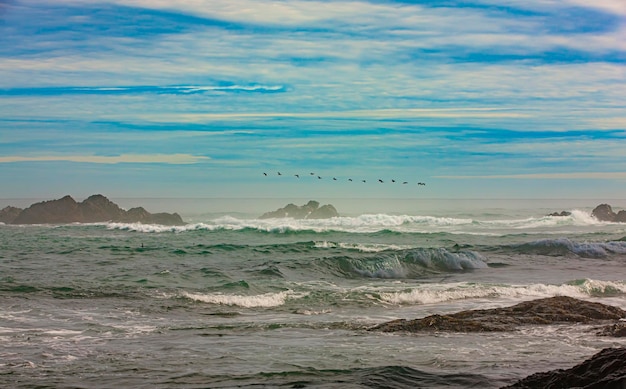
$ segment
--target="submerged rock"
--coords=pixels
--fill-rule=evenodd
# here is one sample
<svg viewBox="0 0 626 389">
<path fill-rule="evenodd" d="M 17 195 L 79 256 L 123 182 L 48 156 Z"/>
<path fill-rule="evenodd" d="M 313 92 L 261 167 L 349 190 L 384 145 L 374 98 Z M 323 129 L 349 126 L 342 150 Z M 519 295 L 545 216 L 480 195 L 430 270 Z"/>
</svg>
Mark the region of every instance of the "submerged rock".
<svg viewBox="0 0 626 389">
<path fill-rule="evenodd" d="M 617 320 L 626 317 L 626 311 L 616 307 L 577 299 L 565 296 L 554 297 L 524 302 L 510 307 L 480 310 L 469 310 L 447 315 L 432 315 L 421 319 L 409 320 L 401 319 L 388 322 L 369 328 L 374 331 L 393 332 L 401 331 L 405 332 L 440 331 L 463 332 L 480 332 L 511 331 L 522 325 L 539 325 L 573 323 L 598 323 L 610 320 Z"/>
<path fill-rule="evenodd" d="M 608 348 L 601 351 L 585 361 L 569 369 L 561 369 L 533 374 L 505 388 L 512 388 L 536 389 L 545 388 L 557 389 L 574 388 L 590 388 L 620 389 L 626 387 L 626 348 Z"/>
<path fill-rule="evenodd" d="M 318 201 L 310 200 L 307 204 L 300 206 L 291 203 L 282 208 L 277 209 L 277 210 L 265 213 L 259 219 L 276 218 L 311 219 L 325 219 L 340 216 L 334 206 L 328 204 L 320 207 Z"/>
<path fill-rule="evenodd" d="M 108 222 L 106 221 L 171 225 L 181 225 L 185 224 L 180 215 L 176 214 L 163 213 L 151 214 L 140 207 L 126 211 L 102 195 L 93 195 L 82 202 L 76 202 L 71 196 L 67 195 L 60 199 L 36 203 L 25 209 L 18 212 L 8 223 L 13 224 L 52 224 Z M 8 207 L 0 211 L 0 215 L 4 212 Z"/>
</svg>

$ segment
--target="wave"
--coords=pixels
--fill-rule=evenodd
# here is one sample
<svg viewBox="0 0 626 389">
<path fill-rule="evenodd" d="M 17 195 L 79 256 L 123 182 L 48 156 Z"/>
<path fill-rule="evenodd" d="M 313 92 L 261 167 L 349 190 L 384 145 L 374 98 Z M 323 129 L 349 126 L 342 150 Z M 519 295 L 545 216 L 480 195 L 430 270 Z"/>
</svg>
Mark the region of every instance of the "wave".
<svg viewBox="0 0 626 389">
<path fill-rule="evenodd" d="M 306 293 L 296 293 L 292 291 L 283 291 L 275 293 L 267 293 L 255 295 L 232 295 L 220 293 L 193 293 L 184 291 L 180 293 L 180 297 L 186 298 L 195 301 L 206 303 L 219 305 L 236 306 L 247 308 L 268 308 L 282 306 L 289 299 L 298 299 L 306 296 Z"/>
<path fill-rule="evenodd" d="M 294 388 L 303 387 L 315 387 L 326 388 L 339 387 L 362 388 L 396 388 L 400 389 L 421 387 L 436 388 L 448 388 L 495 387 L 496 382 L 491 379 L 481 375 L 472 373 L 438 373 L 419 370 L 406 366 L 378 366 L 349 369 L 320 369 L 308 368 L 301 370 L 266 372 L 255 374 L 232 376 L 228 375 L 207 377 L 204 382 L 221 387 L 290 387 Z"/>
<path fill-rule="evenodd" d="M 377 296 L 381 301 L 396 305 L 413 305 L 432 304 L 465 299 L 492 298 L 512 298 L 516 299 L 532 297 L 537 298 L 550 297 L 562 295 L 579 298 L 600 297 L 609 297 L 626 293 L 626 283 L 619 281 L 603 281 L 584 279 L 586 280 L 576 280 L 565 284 L 557 285 L 538 284 L 524 285 L 493 285 L 465 283 L 426 285 L 422 287 L 415 288 L 409 291 L 381 292 Z"/>
<path fill-rule="evenodd" d="M 543 284 L 510 285 L 461 282 L 449 283 L 428 283 L 410 287 L 404 283 L 380 285 L 380 284 L 363 285 L 351 288 L 320 281 L 296 282 L 291 283 L 291 289 L 283 291 L 254 294 L 241 294 L 221 292 L 208 293 L 204 292 L 181 291 L 168 296 L 172 298 L 181 298 L 212 305 L 237 307 L 250 309 L 283 307 L 295 314 L 310 315 L 321 315 L 330 313 L 339 306 L 368 306 L 372 305 L 395 306 L 409 306 L 447 303 L 464 300 L 510 300 L 515 301 L 558 296 L 568 296 L 581 299 L 596 298 L 611 298 L 626 295 L 626 281 L 606 281 L 583 279 L 557 285 Z"/>
<path fill-rule="evenodd" d="M 612 254 L 626 254 L 626 241 L 592 242 L 581 242 L 573 241 L 567 238 L 561 238 L 557 239 L 544 239 L 526 243 L 510 246 L 515 253 L 522 254 L 553 256 L 561 256 L 574 255 L 585 258 L 604 258 Z"/>
<path fill-rule="evenodd" d="M 384 252 L 369 256 L 343 256 L 327 257 L 320 260 L 318 270 L 323 273 L 329 272 L 337 276 L 348 278 L 375 278 L 398 279 L 409 279 L 422 277 L 428 274 L 440 272 L 463 271 L 484 268 L 488 267 L 483 256 L 473 251 L 467 251 L 451 252 L 443 248 L 416 248 L 412 249 Z"/>
<path fill-rule="evenodd" d="M 250 231 L 283 234 L 306 232 L 311 233 L 339 232 L 356 233 L 372 233 L 384 231 L 406 233 L 434 233 L 441 232 L 498 235 L 506 231 L 510 233 L 521 230 L 538 230 L 545 232 L 551 228 L 597 226 L 608 224 L 599 221 L 585 211 L 573 210 L 569 216 L 546 216 L 504 220 L 486 220 L 471 218 L 376 214 L 366 214 L 354 217 L 335 217 L 328 219 L 306 219 L 302 220 L 285 218 L 277 219 L 241 219 L 230 216 L 225 216 L 203 222 L 189 224 L 182 226 L 169 226 L 134 223 L 107 223 L 107 228 L 152 233 L 202 231 Z"/>
</svg>

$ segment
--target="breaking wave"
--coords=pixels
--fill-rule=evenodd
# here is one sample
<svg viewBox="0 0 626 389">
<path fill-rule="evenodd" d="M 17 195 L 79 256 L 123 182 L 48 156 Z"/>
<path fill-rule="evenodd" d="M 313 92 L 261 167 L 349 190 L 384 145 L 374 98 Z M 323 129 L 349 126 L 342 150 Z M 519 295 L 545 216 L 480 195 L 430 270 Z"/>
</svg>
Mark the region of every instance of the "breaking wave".
<svg viewBox="0 0 626 389">
<path fill-rule="evenodd" d="M 275 219 L 241 219 L 230 216 L 225 216 L 204 222 L 188 224 L 183 226 L 173 226 L 151 225 L 136 223 L 108 223 L 107 228 L 152 233 L 199 231 L 221 231 L 225 230 L 240 231 L 251 231 L 282 234 L 303 232 L 318 233 L 331 232 L 370 233 L 384 231 L 407 233 L 435 233 L 440 232 L 497 235 L 519 231 L 531 231 L 535 230 L 545 233 L 553 229 L 568 227 L 579 227 L 605 225 L 584 211 L 573 210 L 569 216 L 545 216 L 520 219 L 500 220 L 427 216 L 376 214 L 366 214 L 354 217 L 335 217 L 328 219 L 306 219 L 302 220 L 285 218 Z"/>
</svg>

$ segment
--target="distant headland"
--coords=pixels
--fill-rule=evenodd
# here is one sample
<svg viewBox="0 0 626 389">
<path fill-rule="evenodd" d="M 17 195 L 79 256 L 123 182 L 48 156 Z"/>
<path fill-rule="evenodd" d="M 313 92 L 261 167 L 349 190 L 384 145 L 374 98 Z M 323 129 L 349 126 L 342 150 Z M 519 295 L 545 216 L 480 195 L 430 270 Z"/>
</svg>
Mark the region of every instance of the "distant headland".
<svg viewBox="0 0 626 389">
<path fill-rule="evenodd" d="M 97 194 L 89 197 L 81 202 L 76 202 L 71 196 L 67 195 L 59 199 L 35 203 L 25 209 L 9 206 L 0 210 L 0 222 L 7 224 L 56 224 L 112 222 L 170 225 L 182 225 L 186 224 L 178 213 L 150 213 L 142 207 L 137 207 L 125 210 L 102 195 Z"/>
<path fill-rule="evenodd" d="M 339 214 L 333 205 L 328 204 L 320 207 L 319 202 L 312 200 L 307 203 L 307 204 L 300 206 L 291 203 L 282 208 L 277 209 L 277 210 L 265 213 L 259 219 L 278 218 L 310 219 L 325 219 L 339 216 Z"/>
</svg>

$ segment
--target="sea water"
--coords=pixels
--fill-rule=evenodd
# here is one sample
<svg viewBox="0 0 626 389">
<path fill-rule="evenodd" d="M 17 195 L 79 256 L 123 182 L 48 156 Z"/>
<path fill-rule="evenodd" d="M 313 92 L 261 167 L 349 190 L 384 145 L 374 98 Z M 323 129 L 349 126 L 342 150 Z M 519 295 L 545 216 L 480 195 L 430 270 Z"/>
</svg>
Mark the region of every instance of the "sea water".
<svg viewBox="0 0 626 389">
<path fill-rule="evenodd" d="M 320 220 L 259 219 L 259 215 L 290 203 L 305 204 L 309 199 L 169 199 L 111 199 L 124 207 L 143 206 L 152 212 L 179 212 L 188 225 L 178 226 L 108 223 L 56 225 L 0 225 L 0 387 L 23 388 L 224 388 L 228 387 L 395 388 L 497 388 L 539 371 L 571 367 L 606 347 L 625 346 L 624 339 L 597 336 L 595 326 L 577 324 L 524 327 L 507 333 L 381 333 L 367 330 L 378 323 L 399 318 L 409 319 L 464 310 L 500 307 L 543 297 L 564 295 L 626 308 L 626 224 L 601 222 L 591 217 L 591 210 L 601 202 L 592 200 L 319 200 L 336 206 L 342 217 Z M 572 212 L 568 217 L 545 216 L 563 210 Z M 626 201 L 607 201 L 620 210 Z M 0 206 L 25 204 L 2 200 Z"/>
</svg>

